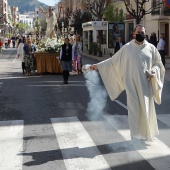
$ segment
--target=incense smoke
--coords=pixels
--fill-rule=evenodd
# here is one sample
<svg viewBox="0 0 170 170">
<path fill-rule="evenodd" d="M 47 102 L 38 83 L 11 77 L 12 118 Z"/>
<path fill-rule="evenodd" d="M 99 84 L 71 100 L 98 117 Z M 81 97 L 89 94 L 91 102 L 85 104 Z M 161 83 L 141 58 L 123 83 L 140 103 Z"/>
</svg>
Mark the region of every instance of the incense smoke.
<svg viewBox="0 0 170 170">
<path fill-rule="evenodd" d="M 99 75 L 97 71 L 92 71 L 88 70 L 88 66 L 86 64 L 87 70 L 85 74 L 84 72 L 84 76 L 86 80 L 86 85 L 89 92 L 89 94 L 90 100 L 87 107 L 87 111 L 86 116 L 91 120 L 95 120 L 103 116 L 104 113 L 106 112 L 105 109 L 106 104 L 107 100 L 107 96 L 108 96 L 106 91 L 105 88 L 100 85 L 100 80 Z"/>
</svg>

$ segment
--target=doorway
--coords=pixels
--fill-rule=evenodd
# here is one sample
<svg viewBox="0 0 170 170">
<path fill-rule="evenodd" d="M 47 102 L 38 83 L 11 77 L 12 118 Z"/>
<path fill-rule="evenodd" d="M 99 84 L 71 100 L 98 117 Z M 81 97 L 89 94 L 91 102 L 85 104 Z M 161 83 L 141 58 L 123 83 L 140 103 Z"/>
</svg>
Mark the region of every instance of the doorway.
<svg viewBox="0 0 170 170">
<path fill-rule="evenodd" d="M 169 45 L 169 24 L 165 24 L 165 42 L 166 44 L 165 45 L 166 55 L 170 56 L 169 55 L 169 47 L 168 49 Z"/>
</svg>

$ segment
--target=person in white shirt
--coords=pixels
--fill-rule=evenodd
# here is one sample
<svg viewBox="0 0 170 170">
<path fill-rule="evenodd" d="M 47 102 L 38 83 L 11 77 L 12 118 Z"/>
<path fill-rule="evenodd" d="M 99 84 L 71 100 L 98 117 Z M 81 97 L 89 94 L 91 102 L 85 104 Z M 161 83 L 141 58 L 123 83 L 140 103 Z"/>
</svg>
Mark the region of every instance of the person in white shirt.
<svg viewBox="0 0 170 170">
<path fill-rule="evenodd" d="M 157 45 L 157 48 L 161 56 L 162 62 L 165 68 L 165 46 L 164 35 L 162 34 L 161 33 L 159 41 Z"/>
<path fill-rule="evenodd" d="M 27 71 L 26 70 L 24 59 L 24 49 L 23 48 L 25 43 L 26 43 L 26 39 L 25 38 L 25 42 L 24 42 L 21 41 L 17 49 L 17 56 L 20 60 L 22 62 L 22 66 L 23 74 Z"/>
</svg>

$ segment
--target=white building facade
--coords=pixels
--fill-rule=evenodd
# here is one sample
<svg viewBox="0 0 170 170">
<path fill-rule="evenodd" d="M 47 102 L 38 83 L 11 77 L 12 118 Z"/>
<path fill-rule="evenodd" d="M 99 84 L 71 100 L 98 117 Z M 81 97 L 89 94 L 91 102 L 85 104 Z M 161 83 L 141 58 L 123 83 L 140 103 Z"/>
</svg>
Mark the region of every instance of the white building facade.
<svg viewBox="0 0 170 170">
<path fill-rule="evenodd" d="M 25 26 L 25 33 L 27 34 L 33 27 L 33 16 L 31 16 L 27 14 L 19 14 L 19 22 L 24 24 Z"/>
</svg>

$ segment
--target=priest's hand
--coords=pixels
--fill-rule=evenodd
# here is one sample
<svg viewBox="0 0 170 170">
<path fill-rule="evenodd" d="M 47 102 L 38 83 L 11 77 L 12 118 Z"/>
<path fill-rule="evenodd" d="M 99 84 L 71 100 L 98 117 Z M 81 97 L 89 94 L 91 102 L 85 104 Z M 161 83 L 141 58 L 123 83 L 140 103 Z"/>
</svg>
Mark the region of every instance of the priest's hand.
<svg viewBox="0 0 170 170">
<path fill-rule="evenodd" d="M 151 80 L 151 77 L 152 79 L 155 73 L 153 70 L 148 71 L 147 69 L 146 73 L 148 81 L 149 80 Z"/>
<path fill-rule="evenodd" d="M 89 67 L 91 71 L 92 70 L 97 70 L 97 65 L 95 64 L 93 65 L 92 65 Z"/>
</svg>

